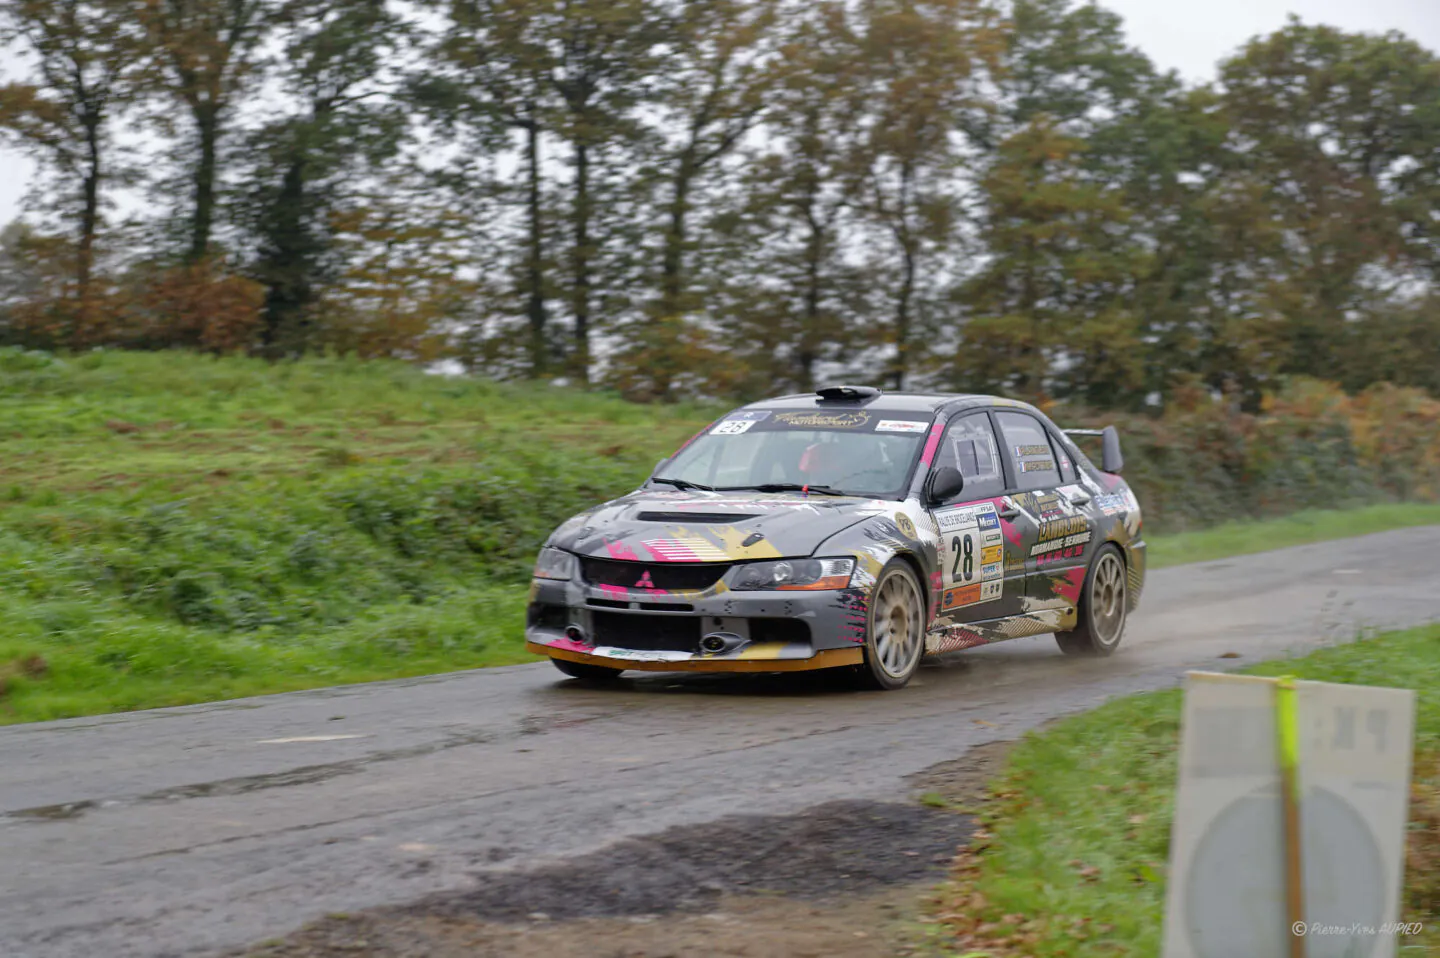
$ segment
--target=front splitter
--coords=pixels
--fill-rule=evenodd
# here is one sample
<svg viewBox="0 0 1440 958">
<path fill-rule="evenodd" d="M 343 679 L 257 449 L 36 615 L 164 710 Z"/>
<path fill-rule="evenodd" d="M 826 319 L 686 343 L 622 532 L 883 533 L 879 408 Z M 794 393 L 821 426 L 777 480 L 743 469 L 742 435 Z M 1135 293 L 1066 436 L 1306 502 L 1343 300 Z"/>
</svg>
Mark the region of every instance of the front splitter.
<svg viewBox="0 0 1440 958">
<path fill-rule="evenodd" d="M 588 654 L 527 641 L 525 647 L 528 652 L 578 663 L 625 670 L 669 672 L 689 671 L 694 672 L 768 672 L 801 671 L 850 666 L 863 664 L 863 652 L 862 648 L 823 650 L 806 659 L 693 659 L 677 661 L 650 661 L 616 658 Z"/>
</svg>

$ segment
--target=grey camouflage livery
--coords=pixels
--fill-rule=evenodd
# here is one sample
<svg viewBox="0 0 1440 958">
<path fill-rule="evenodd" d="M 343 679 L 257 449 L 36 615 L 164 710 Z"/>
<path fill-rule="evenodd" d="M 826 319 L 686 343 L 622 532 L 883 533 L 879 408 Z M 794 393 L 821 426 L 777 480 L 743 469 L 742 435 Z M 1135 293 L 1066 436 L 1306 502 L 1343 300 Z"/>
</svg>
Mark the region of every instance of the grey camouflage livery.
<svg viewBox="0 0 1440 958">
<path fill-rule="evenodd" d="M 1143 587 L 1146 553 L 1139 504 L 1122 478 L 1095 466 L 1067 434 L 1034 407 L 1012 400 L 970 395 L 885 394 L 861 386 L 758 402 L 726 415 L 699 434 L 737 432 L 748 419 L 786 420 L 812 428 L 900 428 L 916 433 L 916 452 L 902 487 L 891 498 L 665 487 L 651 479 L 637 491 L 574 516 L 552 533 L 541 556 L 573 557 L 573 563 L 533 581 L 527 617 L 527 648 L 552 658 L 568 674 L 601 679 L 625 670 L 775 671 L 850 666 L 876 671 L 881 688 L 902 686 L 915 666 L 907 659 L 894 668 L 881 666 L 909 620 L 919 622 L 924 653 L 942 653 L 1015 637 L 1054 632 L 1065 651 L 1107 654 L 1118 643 L 1126 614 L 1136 607 Z M 974 475 L 956 495 L 936 499 L 936 483 L 946 480 L 936 455 L 950 436 L 987 427 L 999 438 L 1020 426 L 1041 437 L 1030 445 L 999 441 L 994 486 L 981 496 Z M 848 579 L 835 588 L 737 589 L 737 580 L 753 562 L 842 556 L 854 560 Z M 973 474 L 972 447 L 956 442 Z M 876 595 L 882 577 L 897 582 Z M 919 587 L 908 601 L 907 580 Z"/>
</svg>

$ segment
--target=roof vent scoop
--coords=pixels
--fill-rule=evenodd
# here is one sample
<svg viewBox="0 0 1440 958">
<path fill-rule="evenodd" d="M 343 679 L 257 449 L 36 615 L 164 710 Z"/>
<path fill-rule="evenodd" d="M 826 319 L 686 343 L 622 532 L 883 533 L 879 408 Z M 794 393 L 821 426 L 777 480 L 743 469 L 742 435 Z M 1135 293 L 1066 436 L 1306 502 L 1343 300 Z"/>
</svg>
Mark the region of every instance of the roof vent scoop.
<svg viewBox="0 0 1440 958">
<path fill-rule="evenodd" d="M 859 402 L 871 400 L 881 395 L 881 389 L 871 386 L 843 385 L 826 387 L 817 390 L 816 394 L 824 401 Z"/>
</svg>

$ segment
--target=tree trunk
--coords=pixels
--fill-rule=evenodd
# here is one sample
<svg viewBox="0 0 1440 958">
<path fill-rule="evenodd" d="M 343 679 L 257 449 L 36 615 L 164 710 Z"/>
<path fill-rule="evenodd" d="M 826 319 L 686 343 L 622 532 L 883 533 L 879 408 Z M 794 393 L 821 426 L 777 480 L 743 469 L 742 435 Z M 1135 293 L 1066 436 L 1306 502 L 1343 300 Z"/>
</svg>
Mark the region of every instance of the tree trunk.
<svg viewBox="0 0 1440 958">
<path fill-rule="evenodd" d="M 525 124 L 527 177 L 527 211 L 529 234 L 525 281 L 527 303 L 526 310 L 530 331 L 531 376 L 537 378 L 544 376 L 550 365 L 550 350 L 546 334 L 547 319 L 543 274 L 544 230 L 541 194 L 539 144 L 540 130 L 532 109 L 529 114 L 532 118 Z"/>
<path fill-rule="evenodd" d="M 661 315 L 666 318 L 682 312 L 684 251 L 687 238 L 687 222 L 689 207 L 689 196 L 695 175 L 693 150 L 687 150 L 682 157 L 674 184 L 669 229 L 667 233 L 662 262 L 661 303 Z"/>
<path fill-rule="evenodd" d="M 587 143 L 582 140 L 575 144 L 575 200 L 574 223 L 573 298 L 575 350 L 571 365 L 574 377 L 582 384 L 588 384 L 589 366 L 590 289 L 591 285 L 589 235 L 590 200 L 589 195 L 589 152 Z"/>
<path fill-rule="evenodd" d="M 214 104 L 200 104 L 194 111 L 199 143 L 199 156 L 194 179 L 194 204 L 190 247 L 187 256 L 187 261 L 196 262 L 208 255 L 214 214 L 215 191 L 216 155 L 219 131 L 219 109 Z"/>
<path fill-rule="evenodd" d="M 903 390 L 908 369 L 908 359 L 911 303 L 913 296 L 916 268 L 916 246 L 909 227 L 908 216 L 913 176 L 912 168 L 908 162 L 901 166 L 901 179 L 896 213 L 899 219 L 895 226 L 896 239 L 900 247 L 903 263 L 901 283 L 896 305 L 895 324 L 895 340 L 896 354 L 893 370 L 893 388 L 898 391 Z"/>
<path fill-rule="evenodd" d="M 308 227 L 304 214 L 306 206 L 306 162 L 302 146 L 287 166 L 275 204 L 269 229 L 271 236 L 263 267 L 266 286 L 265 303 L 265 323 L 262 333 L 264 351 L 273 358 L 280 358 L 288 347 L 298 354 L 304 351 L 307 332 L 304 313 L 311 296 L 309 273 L 314 267 L 315 249 L 306 233 Z"/>
<path fill-rule="evenodd" d="M 677 332 L 685 309 L 684 296 L 684 257 L 688 223 L 689 197 L 696 172 L 692 145 L 682 156 L 673 186 L 673 193 L 670 211 L 670 224 L 666 234 L 662 260 L 660 299 L 656 320 L 659 327 L 657 341 L 661 346 L 661 351 L 652 364 L 652 388 L 655 398 L 667 402 L 671 395 L 677 359 L 672 348 L 675 344 L 673 335 Z"/>
<path fill-rule="evenodd" d="M 914 283 L 916 271 L 916 258 L 912 243 L 907 241 L 902 248 L 903 262 L 902 281 L 896 309 L 896 357 L 893 372 L 893 388 L 898 391 L 903 390 L 905 386 L 905 378 L 908 372 L 908 359 L 910 320 L 910 307 L 913 296 Z"/>
<path fill-rule="evenodd" d="M 81 219 L 77 250 L 76 275 L 76 287 L 77 297 L 82 303 L 87 300 L 93 270 L 94 246 L 98 225 L 98 199 L 101 176 L 100 137 L 100 116 L 88 113 L 84 119 L 84 124 L 87 153 L 87 166 L 82 185 L 82 202 Z"/>
<path fill-rule="evenodd" d="M 820 315 L 821 282 L 820 269 L 824 248 L 824 237 L 822 228 L 814 222 L 813 211 L 807 211 L 811 233 L 806 246 L 806 279 L 800 343 L 797 357 L 800 377 L 799 387 L 808 392 L 815 388 L 814 367 L 818 357 L 818 327 Z"/>
</svg>

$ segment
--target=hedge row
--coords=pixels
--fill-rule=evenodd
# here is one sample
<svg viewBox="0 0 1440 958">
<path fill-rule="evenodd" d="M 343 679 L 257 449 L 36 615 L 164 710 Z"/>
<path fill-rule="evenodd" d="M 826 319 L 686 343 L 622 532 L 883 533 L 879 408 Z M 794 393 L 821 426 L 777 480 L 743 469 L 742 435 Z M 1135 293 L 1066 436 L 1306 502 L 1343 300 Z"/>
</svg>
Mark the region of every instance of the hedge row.
<svg viewBox="0 0 1440 958">
<path fill-rule="evenodd" d="M 1299 379 L 1268 400 L 1259 415 L 1241 412 L 1230 404 L 1197 397 L 1161 417 L 1078 413 L 1071 417 L 1061 408 L 1049 412 L 1062 426 L 1073 420 L 1089 425 L 1112 423 L 1120 429 L 1126 461 L 1125 475 L 1145 508 L 1148 529 L 1161 532 L 1188 531 L 1230 520 L 1274 517 L 1310 508 L 1335 508 L 1384 501 L 1435 501 L 1440 495 L 1440 402 L 1418 390 L 1379 384 L 1352 398 L 1330 384 Z"/>
</svg>

